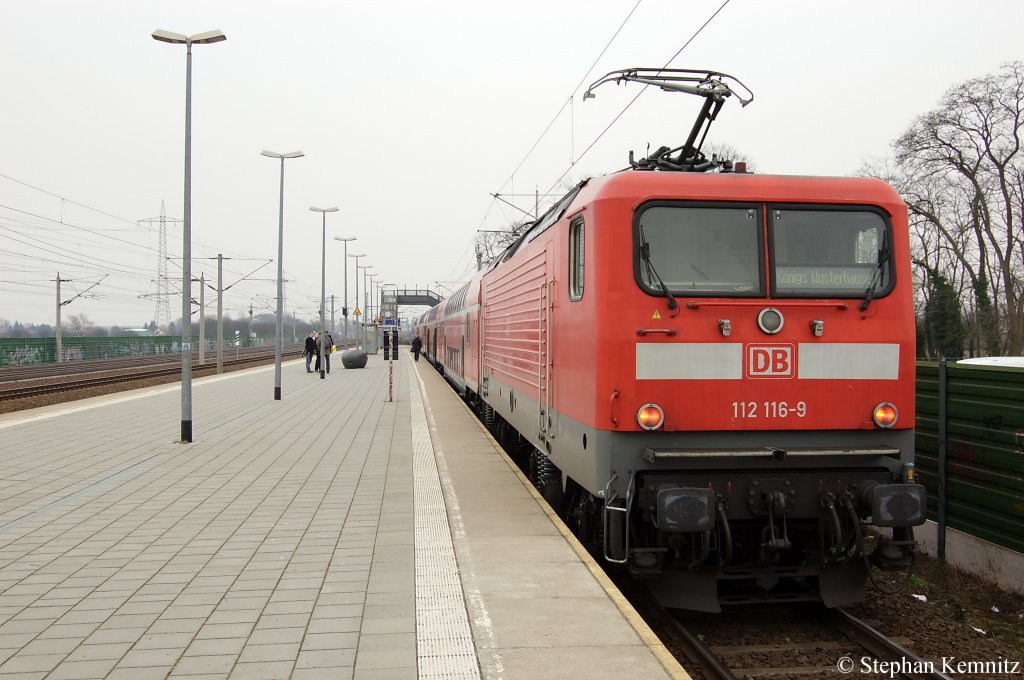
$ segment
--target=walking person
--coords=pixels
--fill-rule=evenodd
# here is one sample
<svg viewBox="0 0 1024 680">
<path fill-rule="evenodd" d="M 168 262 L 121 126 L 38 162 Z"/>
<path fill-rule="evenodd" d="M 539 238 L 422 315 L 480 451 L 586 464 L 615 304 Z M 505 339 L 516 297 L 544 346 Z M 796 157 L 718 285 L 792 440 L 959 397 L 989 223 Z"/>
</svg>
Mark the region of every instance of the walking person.
<svg viewBox="0 0 1024 680">
<path fill-rule="evenodd" d="M 311 373 L 313 372 L 310 367 L 311 362 L 316 350 L 315 332 L 310 332 L 308 336 L 306 337 L 304 345 L 304 352 L 306 372 Z"/>
<path fill-rule="evenodd" d="M 326 373 L 329 374 L 331 367 L 330 356 L 333 351 L 334 345 L 333 337 L 331 335 L 329 331 L 325 333 L 324 347 L 325 359 L 325 365 Z"/>
<path fill-rule="evenodd" d="M 321 353 L 320 344 L 321 334 L 318 332 L 314 334 L 314 345 L 316 356 L 316 360 L 314 368 L 314 372 L 319 373 L 321 365 Z"/>
<path fill-rule="evenodd" d="M 417 334 L 414 338 L 411 343 L 411 350 L 414 355 L 414 360 L 418 362 L 420 353 L 422 348 L 422 342 L 421 338 Z"/>
</svg>

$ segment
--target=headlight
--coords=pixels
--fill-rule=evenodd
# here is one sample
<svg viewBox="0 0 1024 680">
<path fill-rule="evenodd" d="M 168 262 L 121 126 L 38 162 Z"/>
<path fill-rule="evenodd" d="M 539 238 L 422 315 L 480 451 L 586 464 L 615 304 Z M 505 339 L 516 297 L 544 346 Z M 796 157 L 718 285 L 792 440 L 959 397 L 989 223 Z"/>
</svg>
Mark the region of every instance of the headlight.
<svg viewBox="0 0 1024 680">
<path fill-rule="evenodd" d="M 898 412 L 895 406 L 888 402 L 882 402 L 875 406 L 872 416 L 875 424 L 880 428 L 887 429 L 893 427 L 898 419 Z"/>
<path fill-rule="evenodd" d="M 641 407 L 637 414 L 637 420 L 640 426 L 646 430 L 656 430 L 662 425 L 664 418 L 664 413 L 660 406 L 652 403 L 648 403 Z"/>
<path fill-rule="evenodd" d="M 918 526 L 924 523 L 926 519 L 927 494 L 923 485 L 902 483 L 896 484 L 885 484 L 867 483 L 862 492 L 862 500 L 870 513 L 873 525 L 887 527 L 899 527 Z"/>
</svg>

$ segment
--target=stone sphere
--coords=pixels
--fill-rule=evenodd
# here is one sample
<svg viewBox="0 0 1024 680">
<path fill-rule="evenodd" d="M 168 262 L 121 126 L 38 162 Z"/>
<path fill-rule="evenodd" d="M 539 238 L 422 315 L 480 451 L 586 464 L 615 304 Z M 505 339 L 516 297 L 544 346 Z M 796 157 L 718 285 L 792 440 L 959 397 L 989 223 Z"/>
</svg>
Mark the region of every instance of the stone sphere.
<svg viewBox="0 0 1024 680">
<path fill-rule="evenodd" d="M 348 369 L 353 368 L 363 368 L 366 366 L 368 358 L 367 354 L 363 350 L 355 349 L 344 350 L 342 354 L 342 361 L 344 368 Z"/>
</svg>

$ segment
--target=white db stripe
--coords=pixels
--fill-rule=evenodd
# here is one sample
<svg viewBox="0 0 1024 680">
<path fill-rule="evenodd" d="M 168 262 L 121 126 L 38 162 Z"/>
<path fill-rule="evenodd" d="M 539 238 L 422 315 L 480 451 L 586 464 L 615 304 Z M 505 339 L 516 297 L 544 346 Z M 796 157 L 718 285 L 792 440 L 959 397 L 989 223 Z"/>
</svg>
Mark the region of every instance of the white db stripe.
<svg viewBox="0 0 1024 680">
<path fill-rule="evenodd" d="M 889 344 L 852 343 L 846 344 L 814 344 L 809 343 L 798 345 L 798 370 L 797 374 L 800 379 L 897 379 L 899 374 L 899 344 Z"/>
<path fill-rule="evenodd" d="M 742 344 L 737 343 L 689 343 L 677 344 L 655 343 L 636 343 L 636 379 L 741 379 L 743 374 Z"/>
<path fill-rule="evenodd" d="M 690 380 L 713 379 L 740 380 L 743 376 L 743 345 L 738 343 L 636 343 L 636 380 Z M 897 380 L 899 375 L 899 345 L 876 343 L 803 343 L 798 345 L 798 365 L 796 379 L 829 379 L 862 380 L 876 379 Z"/>
</svg>

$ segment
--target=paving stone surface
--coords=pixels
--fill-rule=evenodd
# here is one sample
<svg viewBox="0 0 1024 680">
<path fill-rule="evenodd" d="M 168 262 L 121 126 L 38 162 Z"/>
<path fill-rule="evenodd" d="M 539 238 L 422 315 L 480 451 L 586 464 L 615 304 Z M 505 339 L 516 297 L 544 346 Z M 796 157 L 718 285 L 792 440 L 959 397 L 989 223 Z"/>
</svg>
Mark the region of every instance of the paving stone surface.
<svg viewBox="0 0 1024 680">
<path fill-rule="evenodd" d="M 372 355 L 366 369 L 334 370 L 325 381 L 305 372 L 302 361 L 284 362 L 282 400 L 273 400 L 273 366 L 193 381 L 193 443 L 180 444 L 180 389 L 174 385 L 0 416 L 0 679 L 329 678 L 360 680 L 575 677 L 670 677 L 522 484 L 454 394 L 425 361 L 414 366 L 405 355 L 393 364 L 391 403 L 387 362 Z M 424 503 L 445 528 L 424 538 Z M 437 466 L 414 471 L 416 451 L 421 463 Z M 432 585 L 416 589 L 425 572 Z"/>
<path fill-rule="evenodd" d="M 387 402 L 387 366 L 376 356 L 364 370 L 333 371 L 325 381 L 305 373 L 302 362 L 284 363 L 283 400 L 273 401 L 273 367 L 193 381 L 193 444 L 180 444 L 180 388 L 173 386 L 7 416 L 0 420 L 0 678 L 218 678 L 359 677 L 358 669 L 387 666 L 415 678 L 413 574 L 413 505 L 407 379 L 395 380 L 398 399 Z M 370 595 L 398 597 L 367 601 Z"/>
</svg>

